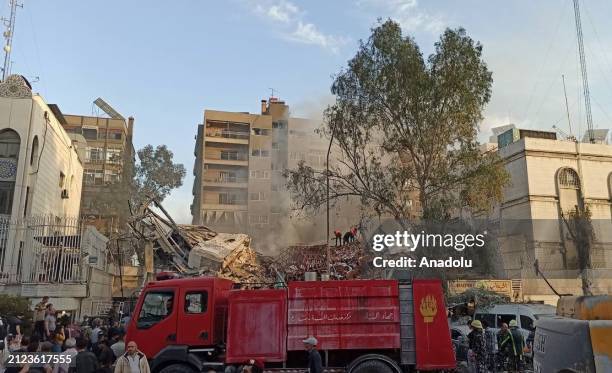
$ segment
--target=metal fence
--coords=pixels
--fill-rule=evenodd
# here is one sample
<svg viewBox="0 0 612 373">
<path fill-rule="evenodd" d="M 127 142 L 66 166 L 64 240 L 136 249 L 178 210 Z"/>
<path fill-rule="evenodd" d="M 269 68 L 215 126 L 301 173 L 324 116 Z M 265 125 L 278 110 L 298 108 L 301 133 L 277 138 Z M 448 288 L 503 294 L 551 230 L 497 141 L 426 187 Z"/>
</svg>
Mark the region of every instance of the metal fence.
<svg viewBox="0 0 612 373">
<path fill-rule="evenodd" d="M 44 216 L 22 219 L 11 219 L 7 217 L 0 217 L 0 283 L 77 283 L 82 281 L 82 266 L 84 257 L 81 243 L 83 235 L 82 222 L 76 218 L 62 218 L 51 216 Z"/>
</svg>

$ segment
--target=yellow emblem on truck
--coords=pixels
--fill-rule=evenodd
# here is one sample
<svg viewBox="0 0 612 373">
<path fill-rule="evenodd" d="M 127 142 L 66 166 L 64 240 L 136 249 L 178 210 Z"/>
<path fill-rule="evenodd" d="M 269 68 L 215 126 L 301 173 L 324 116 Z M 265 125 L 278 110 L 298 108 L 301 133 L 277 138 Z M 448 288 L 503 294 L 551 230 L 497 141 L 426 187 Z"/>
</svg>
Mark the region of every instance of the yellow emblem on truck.
<svg viewBox="0 0 612 373">
<path fill-rule="evenodd" d="M 430 294 L 422 298 L 419 309 L 425 323 L 432 323 L 434 318 L 437 313 L 437 304 L 436 300 L 433 295 Z"/>
</svg>

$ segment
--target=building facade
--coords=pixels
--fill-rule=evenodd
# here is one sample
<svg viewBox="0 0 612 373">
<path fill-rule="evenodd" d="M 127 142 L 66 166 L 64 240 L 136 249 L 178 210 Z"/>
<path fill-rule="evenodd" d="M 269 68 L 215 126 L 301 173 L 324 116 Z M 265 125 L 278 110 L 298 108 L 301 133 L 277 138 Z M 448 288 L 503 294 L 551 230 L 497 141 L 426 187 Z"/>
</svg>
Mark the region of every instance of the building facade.
<svg viewBox="0 0 612 373">
<path fill-rule="evenodd" d="M 18 75 L 12 75 L 0 84 L 0 292 L 24 296 L 36 301 L 44 295 L 50 296 L 51 300 L 58 309 L 78 314 L 81 300 L 87 298 L 87 266 L 84 253 L 90 245 L 79 217 L 81 201 L 83 166 L 79 154 L 80 150 L 63 128 L 60 119 L 55 114 L 58 110 L 56 106 L 47 104 L 39 95 L 33 93 L 26 79 Z"/>
<path fill-rule="evenodd" d="M 251 234 L 254 246 L 260 251 L 303 242 L 325 242 L 325 210 L 317 216 L 300 216 L 292 211 L 292 204 L 283 173 L 285 169 L 295 169 L 301 160 L 315 169 L 322 170 L 326 167 L 327 140 L 321 139 L 314 131 L 317 124 L 310 120 L 290 117 L 289 106 L 275 98 L 261 101 L 261 114 L 205 110 L 203 124 L 198 127 L 194 154 L 196 158 L 194 169 L 193 203 L 191 207 L 193 224 L 208 226 L 221 232 Z M 336 210 L 331 212 L 331 227 L 342 225 L 341 229 L 348 229 L 340 212 Z"/>
<path fill-rule="evenodd" d="M 558 292 L 578 295 L 582 294 L 578 252 L 572 239 L 571 214 L 577 206 L 586 207 L 590 213 L 594 236 L 591 252 L 592 269 L 589 274 L 593 281 L 593 291 L 598 294 L 609 294 L 612 289 L 612 146 L 605 144 L 594 144 L 543 138 L 537 134 L 534 138 L 527 132 L 525 136 L 501 143 L 498 152 L 511 176 L 511 182 L 504 192 L 503 202 L 494 214 L 500 225 L 500 247 L 505 271 L 508 278 L 521 279 L 523 296 L 532 300 L 542 300 L 554 303 L 557 299 L 544 281 L 536 276 L 534 266 L 535 260 Z"/>
<path fill-rule="evenodd" d="M 63 114 L 59 113 L 62 125 L 74 140 L 84 145 L 83 157 L 84 167 L 81 215 L 89 224 L 94 226 L 108 237 L 124 228 L 129 215 L 128 200 L 127 196 L 128 186 L 133 174 L 135 155 L 132 141 L 134 121 L 132 117 L 125 119 L 116 113 L 112 118 L 104 117 Z"/>
</svg>

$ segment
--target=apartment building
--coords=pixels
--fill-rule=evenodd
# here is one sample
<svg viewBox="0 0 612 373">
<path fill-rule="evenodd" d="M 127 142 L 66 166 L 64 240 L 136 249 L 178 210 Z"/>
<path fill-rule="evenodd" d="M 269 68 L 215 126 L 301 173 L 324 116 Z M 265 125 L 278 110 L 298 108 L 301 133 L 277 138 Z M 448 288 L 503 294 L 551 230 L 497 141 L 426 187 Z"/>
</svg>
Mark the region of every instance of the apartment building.
<svg viewBox="0 0 612 373">
<path fill-rule="evenodd" d="M 126 195 L 127 185 L 132 178 L 135 159 L 135 153 L 132 141 L 134 121 L 133 116 L 126 119 L 118 113 L 102 100 L 98 99 L 94 102 L 107 112 L 109 117 L 62 114 L 58 112 L 62 125 L 75 141 L 84 144 L 83 160 L 84 164 L 83 186 L 81 214 L 87 221 L 109 238 L 113 232 L 117 232 L 124 227 L 129 214 L 128 199 Z"/>
<path fill-rule="evenodd" d="M 206 225 L 221 232 L 250 234 L 257 248 L 263 250 L 300 242 L 325 242 L 325 211 L 314 217 L 296 217 L 291 210 L 291 200 L 285 186 L 284 169 L 295 168 L 302 159 L 312 167 L 321 170 L 325 168 L 327 142 L 314 133 L 315 124 L 311 120 L 290 117 L 289 106 L 279 99 L 273 97 L 268 100 L 261 100 L 261 114 L 205 110 L 203 124 L 199 125 L 194 154 L 196 158 L 194 169 L 193 203 L 191 209 L 194 224 Z M 331 212 L 332 225 L 341 218 L 340 213 Z"/>
</svg>

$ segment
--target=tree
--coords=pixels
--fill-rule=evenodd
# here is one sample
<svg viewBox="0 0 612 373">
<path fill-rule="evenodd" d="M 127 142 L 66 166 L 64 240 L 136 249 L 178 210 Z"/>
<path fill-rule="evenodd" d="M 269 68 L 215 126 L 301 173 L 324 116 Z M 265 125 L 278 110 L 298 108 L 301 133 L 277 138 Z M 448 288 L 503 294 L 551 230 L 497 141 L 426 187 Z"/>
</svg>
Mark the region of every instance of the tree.
<svg viewBox="0 0 612 373">
<path fill-rule="evenodd" d="M 389 215 L 400 221 L 409 217 L 411 194 L 418 195 L 424 217 L 439 218 L 447 216 L 456 208 L 468 207 L 474 212 L 485 212 L 502 197 L 502 189 L 510 179 L 495 152 L 482 152 L 477 141 L 478 124 L 482 119 L 482 112 L 491 95 L 492 75 L 482 58 L 482 46 L 468 37 L 464 29 L 446 30 L 435 45 L 435 51 L 426 61 L 414 39 L 402 36 L 400 25 L 390 20 L 374 28 L 369 39 L 361 44 L 356 54 L 348 63 L 348 67 L 336 76 L 331 89 L 337 101 L 326 109 L 320 133 L 334 141 L 335 164 L 329 166 L 330 200 L 333 204 L 343 198 L 358 198 L 366 209 L 380 215 Z M 286 170 L 287 184 L 297 209 L 316 210 L 326 204 L 326 171 L 317 171 L 301 162 L 296 170 Z"/>
<path fill-rule="evenodd" d="M 567 229 L 567 239 L 573 242 L 577 252 L 578 266 L 580 271 L 582 291 L 584 296 L 593 295 L 591 273 L 592 267 L 591 252 L 593 243 L 596 239 L 592 223 L 590 210 L 588 206 L 582 207 L 585 204 L 580 204 L 566 214 L 561 213 L 562 219 Z M 566 261 L 567 249 L 564 249 L 564 262 Z"/>
<path fill-rule="evenodd" d="M 132 196 L 132 200 L 136 206 L 140 206 L 148 200 L 154 199 L 160 202 L 164 200 L 172 190 L 181 186 L 186 173 L 185 167 L 181 164 L 173 162 L 173 153 L 168 149 L 166 145 L 159 145 L 154 149 L 152 145 L 148 145 L 137 151 L 139 162 L 135 167 L 134 190 Z"/>
</svg>

